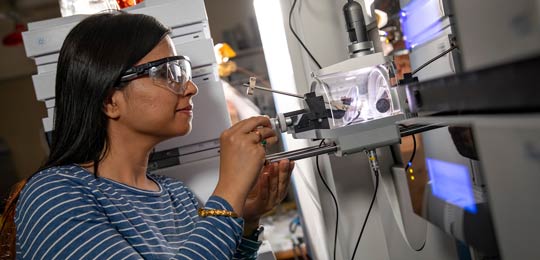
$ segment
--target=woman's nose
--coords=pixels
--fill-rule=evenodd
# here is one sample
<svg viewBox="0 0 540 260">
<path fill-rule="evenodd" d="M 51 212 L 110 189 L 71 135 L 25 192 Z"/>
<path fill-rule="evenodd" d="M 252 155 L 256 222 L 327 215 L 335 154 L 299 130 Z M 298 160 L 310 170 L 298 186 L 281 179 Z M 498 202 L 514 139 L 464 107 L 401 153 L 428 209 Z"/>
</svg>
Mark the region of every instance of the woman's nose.
<svg viewBox="0 0 540 260">
<path fill-rule="evenodd" d="M 191 80 L 186 83 L 187 85 L 186 89 L 184 93 L 184 96 L 193 96 L 197 95 L 198 91 L 198 88 L 195 83 Z"/>
</svg>

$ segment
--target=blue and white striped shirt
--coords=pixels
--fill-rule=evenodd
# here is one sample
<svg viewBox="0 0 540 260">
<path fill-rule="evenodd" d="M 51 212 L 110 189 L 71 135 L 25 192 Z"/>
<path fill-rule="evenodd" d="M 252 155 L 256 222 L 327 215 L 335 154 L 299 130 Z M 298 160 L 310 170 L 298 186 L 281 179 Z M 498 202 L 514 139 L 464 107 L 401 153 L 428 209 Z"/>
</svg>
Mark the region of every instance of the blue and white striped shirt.
<svg viewBox="0 0 540 260">
<path fill-rule="evenodd" d="M 17 231 L 16 237 L 17 259 L 206 259 L 255 259 L 260 243 L 242 238 L 243 220 L 239 218 L 217 217 L 200 218 L 197 213 L 198 204 L 191 191 L 179 181 L 166 177 L 151 174 L 147 175 L 158 184 L 160 191 L 148 191 L 135 188 L 104 178 L 95 178 L 93 174 L 76 165 L 70 165 L 51 168 L 41 171 L 31 178 L 22 191 L 17 204 L 15 220 Z M 231 206 L 222 198 L 213 195 L 204 207 L 208 208 L 232 210 Z"/>
</svg>

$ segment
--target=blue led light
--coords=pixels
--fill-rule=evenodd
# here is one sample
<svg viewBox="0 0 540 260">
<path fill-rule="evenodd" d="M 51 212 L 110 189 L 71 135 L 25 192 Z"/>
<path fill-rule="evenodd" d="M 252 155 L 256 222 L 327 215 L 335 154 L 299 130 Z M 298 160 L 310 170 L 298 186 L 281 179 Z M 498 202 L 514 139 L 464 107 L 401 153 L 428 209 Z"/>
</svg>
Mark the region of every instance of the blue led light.
<svg viewBox="0 0 540 260">
<path fill-rule="evenodd" d="M 475 214 L 477 210 L 468 168 L 463 165 L 439 160 L 431 158 L 426 158 L 427 166 L 433 195 L 449 203 L 460 207 L 471 213 Z"/>
<path fill-rule="evenodd" d="M 404 7 L 400 13 L 400 20 L 405 43 L 407 48 L 410 49 L 421 44 L 428 42 L 441 34 L 443 27 L 441 21 L 441 12 L 439 8 L 439 0 L 413 0 Z"/>
</svg>

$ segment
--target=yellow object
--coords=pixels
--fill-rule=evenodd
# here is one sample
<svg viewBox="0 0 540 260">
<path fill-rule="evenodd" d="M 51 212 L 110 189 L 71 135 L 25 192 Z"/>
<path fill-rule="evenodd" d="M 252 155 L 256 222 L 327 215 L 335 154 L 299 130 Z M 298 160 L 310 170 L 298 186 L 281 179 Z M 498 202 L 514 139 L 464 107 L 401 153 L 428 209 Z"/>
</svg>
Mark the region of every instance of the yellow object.
<svg viewBox="0 0 540 260">
<path fill-rule="evenodd" d="M 411 173 L 413 173 L 413 169 L 411 168 L 409 168 L 409 173 L 413 174 Z"/>
<path fill-rule="evenodd" d="M 410 176 L 410 178 L 413 182 L 415 179 L 415 177 L 414 176 Z"/>
<path fill-rule="evenodd" d="M 214 50 L 218 64 L 218 72 L 221 77 L 226 77 L 233 73 L 237 70 L 237 66 L 235 62 L 229 60 L 236 56 L 236 52 L 231 48 L 231 46 L 226 43 L 219 43 L 214 46 Z"/>
<path fill-rule="evenodd" d="M 209 209 L 199 208 L 198 210 L 198 214 L 200 217 L 217 216 L 222 216 L 236 218 L 239 216 L 234 212 L 226 210 L 213 209 Z"/>
<path fill-rule="evenodd" d="M 221 63 L 226 62 L 231 58 L 232 58 L 236 57 L 236 53 L 231 47 L 231 46 L 226 43 L 217 43 L 214 48 L 216 55 L 218 59 L 218 63 Z"/>
<path fill-rule="evenodd" d="M 233 61 L 226 61 L 228 62 L 224 62 L 218 65 L 218 72 L 220 77 L 227 77 L 231 74 L 237 71 L 237 66 L 235 62 Z"/>
</svg>

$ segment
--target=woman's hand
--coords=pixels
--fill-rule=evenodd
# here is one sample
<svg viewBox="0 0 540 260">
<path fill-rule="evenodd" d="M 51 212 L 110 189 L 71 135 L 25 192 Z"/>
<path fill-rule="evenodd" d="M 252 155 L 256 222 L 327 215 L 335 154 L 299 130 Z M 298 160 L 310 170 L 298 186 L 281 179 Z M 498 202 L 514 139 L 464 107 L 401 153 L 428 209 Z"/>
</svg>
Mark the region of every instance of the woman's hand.
<svg viewBox="0 0 540 260">
<path fill-rule="evenodd" d="M 244 235 L 250 235 L 258 226 L 260 217 L 271 210 L 281 202 L 286 197 L 290 180 L 291 173 L 294 167 L 294 162 L 289 162 L 289 160 L 281 160 L 280 162 L 267 165 L 263 168 L 257 182 L 248 195 L 244 207 L 244 221 L 245 219 Z"/>
<path fill-rule="evenodd" d="M 260 116 L 240 121 L 229 129 L 223 132 L 220 138 L 220 174 L 218 184 L 213 194 L 223 198 L 229 202 L 237 214 L 243 217 L 243 211 L 244 205 L 247 195 L 252 188 L 258 177 L 265 160 L 265 149 L 261 143 L 264 139 L 269 145 L 277 142 L 276 134 L 272 128 L 269 119 L 263 116 Z"/>
</svg>

